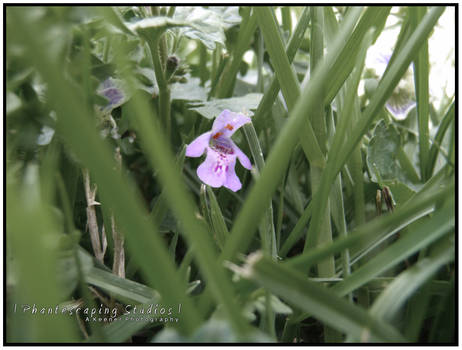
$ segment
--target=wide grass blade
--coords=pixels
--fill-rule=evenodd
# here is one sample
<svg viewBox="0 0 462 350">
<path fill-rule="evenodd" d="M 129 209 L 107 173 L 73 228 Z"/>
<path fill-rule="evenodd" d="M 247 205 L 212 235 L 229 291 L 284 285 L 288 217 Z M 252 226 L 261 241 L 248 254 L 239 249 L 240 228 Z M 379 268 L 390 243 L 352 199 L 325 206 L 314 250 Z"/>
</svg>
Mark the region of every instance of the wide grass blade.
<svg viewBox="0 0 462 350">
<path fill-rule="evenodd" d="M 429 179 L 428 168 L 428 162 L 430 142 L 429 141 L 429 62 L 428 43 L 425 41 L 421 46 L 414 61 L 414 79 L 416 95 L 417 111 L 419 130 L 419 153 L 420 175 L 423 182 Z M 409 9 L 411 21 L 415 29 L 424 16 L 427 10 L 427 8 L 423 6 L 417 6 Z"/>
<path fill-rule="evenodd" d="M 200 322 L 200 314 L 186 297 L 185 288 L 175 270 L 173 262 L 155 229 L 146 219 L 146 210 L 142 207 L 140 197 L 134 186 L 122 172 L 114 171 L 117 166 L 107 145 L 102 142 L 90 118 L 88 110 L 76 91 L 61 75 L 62 69 L 60 64 L 44 54 L 39 40 L 31 40 L 40 36 L 32 35 L 30 26 L 25 23 L 20 11 L 16 8 L 10 10 L 11 17 L 20 29 L 16 31 L 17 39 L 27 47 L 31 62 L 37 69 L 48 84 L 50 101 L 58 116 L 58 132 L 65 139 L 67 144 L 93 174 L 101 194 L 105 198 L 105 202 L 112 204 L 112 209 L 127 239 L 128 247 L 151 285 L 156 287 L 162 296 L 164 302 L 172 304 L 183 303 L 185 310 L 184 321 L 178 325 L 185 332 L 192 331 Z M 40 27 L 36 25 L 34 30 L 38 31 Z"/>
</svg>

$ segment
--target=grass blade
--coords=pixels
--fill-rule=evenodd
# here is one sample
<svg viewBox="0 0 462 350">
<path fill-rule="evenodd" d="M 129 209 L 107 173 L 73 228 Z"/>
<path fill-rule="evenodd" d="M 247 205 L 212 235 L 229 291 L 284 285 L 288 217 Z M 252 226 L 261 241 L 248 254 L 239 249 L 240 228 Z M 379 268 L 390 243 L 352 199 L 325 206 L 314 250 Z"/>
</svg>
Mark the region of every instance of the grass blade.
<svg viewBox="0 0 462 350">
<path fill-rule="evenodd" d="M 435 252 L 428 257 L 423 259 L 394 279 L 392 283 L 378 296 L 370 310 L 372 315 L 390 322 L 405 302 L 421 285 L 425 283 L 443 266 L 454 260 L 454 245 L 450 241 L 446 239 L 434 248 Z"/>
<path fill-rule="evenodd" d="M 376 276 L 397 264 L 416 252 L 442 237 L 454 231 L 454 199 L 443 208 L 436 212 L 432 218 L 421 222 L 415 226 L 413 231 L 408 232 L 393 244 L 367 263 L 361 267 L 333 288 L 340 295 L 344 295 L 354 290 Z"/>
<path fill-rule="evenodd" d="M 85 104 L 78 98 L 79 94 L 61 75 L 62 70 L 59 63 L 44 55 L 41 49 L 40 40 L 31 40 L 39 36 L 30 34 L 32 26 L 26 25 L 21 15 L 15 8 L 9 11 L 17 24 L 16 28 L 23 28 L 15 32 L 17 37 L 28 49 L 28 57 L 32 57 L 31 62 L 37 69 L 48 84 L 49 95 L 58 116 L 58 132 L 66 140 L 67 144 L 91 171 L 106 202 L 112 204 L 112 209 L 126 237 L 129 249 L 135 252 L 134 256 L 152 286 L 157 285 L 164 302 L 173 304 L 184 303 L 185 311 L 185 317 L 179 326 L 184 332 L 192 331 L 200 322 L 200 315 L 187 298 L 185 289 L 175 270 L 174 264 L 167 252 L 166 247 L 145 217 L 146 211 L 141 205 L 140 197 L 133 185 L 122 172 L 113 171 L 117 166 L 107 145 L 102 142 L 90 118 L 91 113 L 85 108 Z M 36 31 L 41 27 L 35 26 Z"/>
<path fill-rule="evenodd" d="M 422 181 L 428 180 L 429 176 L 427 172 L 428 168 L 429 148 L 429 129 L 428 125 L 429 121 L 429 68 L 428 45 L 426 40 L 421 46 L 414 61 L 414 79 L 416 95 L 417 111 L 419 130 L 419 153 L 420 175 Z M 413 26 L 416 27 L 420 23 L 426 12 L 426 7 L 422 6 L 417 6 L 409 9 Z"/>
<path fill-rule="evenodd" d="M 242 269 L 243 276 L 265 287 L 291 304 L 312 315 L 326 324 L 340 331 L 353 336 L 365 342 L 387 342 L 406 341 L 403 337 L 390 325 L 374 318 L 365 311 L 341 298 L 330 290 L 322 287 L 315 283 L 307 280 L 303 274 L 294 271 L 281 264 L 277 264 L 256 253 L 248 258 L 247 263 Z"/>
</svg>

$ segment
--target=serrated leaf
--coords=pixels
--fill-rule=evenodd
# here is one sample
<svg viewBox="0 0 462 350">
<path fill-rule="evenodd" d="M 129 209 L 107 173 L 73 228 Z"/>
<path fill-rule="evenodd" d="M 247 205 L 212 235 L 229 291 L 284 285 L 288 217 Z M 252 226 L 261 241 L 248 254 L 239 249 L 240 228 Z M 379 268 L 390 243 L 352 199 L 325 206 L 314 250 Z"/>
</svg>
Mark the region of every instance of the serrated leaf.
<svg viewBox="0 0 462 350">
<path fill-rule="evenodd" d="M 189 28 L 182 28 L 179 33 L 193 39 L 199 39 L 210 51 L 216 48 L 216 42 L 224 46 L 226 38 L 224 32 L 224 30 L 240 22 L 240 17 L 237 10 L 237 17 L 236 14 L 236 9 L 224 7 L 207 9 L 195 6 L 197 7 L 178 7 L 175 12 L 174 19 L 189 23 Z"/>
</svg>

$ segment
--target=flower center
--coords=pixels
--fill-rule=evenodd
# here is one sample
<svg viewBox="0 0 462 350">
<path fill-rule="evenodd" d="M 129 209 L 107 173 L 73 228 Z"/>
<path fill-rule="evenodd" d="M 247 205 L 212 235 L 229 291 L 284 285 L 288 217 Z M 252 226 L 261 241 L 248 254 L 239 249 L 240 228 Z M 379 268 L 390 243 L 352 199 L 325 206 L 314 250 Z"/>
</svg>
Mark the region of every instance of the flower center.
<svg viewBox="0 0 462 350">
<path fill-rule="evenodd" d="M 227 163 L 228 163 L 228 161 L 225 154 L 219 154 L 219 157 L 213 169 L 214 173 L 215 172 L 219 177 L 223 171 L 227 172 L 229 167 Z"/>
<path fill-rule="evenodd" d="M 214 134 L 210 140 L 210 147 L 219 153 L 224 155 L 229 154 L 233 154 L 234 152 L 231 142 L 228 138 L 224 137 L 219 137 L 223 134 L 218 132 L 219 133 Z"/>
</svg>

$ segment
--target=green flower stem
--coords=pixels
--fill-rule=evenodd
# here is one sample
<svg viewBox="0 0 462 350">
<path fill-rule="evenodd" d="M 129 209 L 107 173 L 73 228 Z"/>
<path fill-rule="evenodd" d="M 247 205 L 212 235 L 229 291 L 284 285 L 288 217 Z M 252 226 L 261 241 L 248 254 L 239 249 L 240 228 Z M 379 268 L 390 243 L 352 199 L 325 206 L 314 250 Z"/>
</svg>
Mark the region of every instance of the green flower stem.
<svg viewBox="0 0 462 350">
<path fill-rule="evenodd" d="M 277 260 L 277 247 L 274 223 L 272 202 L 270 199 L 268 208 L 260 225 L 260 230 L 263 246 L 263 251 L 274 260 Z M 252 123 L 244 125 L 243 129 L 249 145 L 255 164 L 256 177 L 258 177 L 265 164 L 264 161 L 263 155 L 255 129 Z M 265 327 L 273 337 L 276 334 L 275 327 L 275 315 L 271 305 L 271 294 L 267 291 L 265 291 L 265 299 L 266 303 L 265 314 Z"/>
<path fill-rule="evenodd" d="M 159 117 L 163 120 L 163 124 L 167 138 L 170 138 L 171 130 L 171 122 L 170 107 L 171 103 L 170 98 L 170 89 L 167 81 L 165 75 L 165 71 L 161 56 L 162 56 L 162 52 L 159 45 L 159 39 L 164 39 L 157 36 L 148 39 L 147 41 L 150 48 L 152 60 L 158 87 L 159 89 Z"/>
<path fill-rule="evenodd" d="M 260 225 L 262 233 L 263 240 L 266 244 L 263 250 L 270 256 L 274 259 L 278 258 L 277 257 L 277 248 L 274 225 L 273 213 L 273 209 L 271 201 L 269 203 L 269 207 L 264 217 L 262 225 Z M 258 177 L 265 164 L 262 151 L 259 142 L 259 140 L 254 127 L 252 123 L 244 125 L 243 129 L 246 137 L 248 141 L 253 158 L 255 162 L 255 169 Z"/>
<path fill-rule="evenodd" d="M 207 66 L 207 60 L 208 56 L 207 54 L 207 50 L 204 44 L 200 43 L 198 43 L 199 47 L 199 71 L 201 86 L 204 86 L 205 82 L 206 82 L 208 77 Z"/>
</svg>

